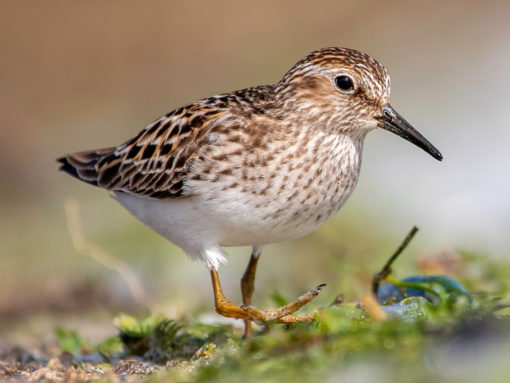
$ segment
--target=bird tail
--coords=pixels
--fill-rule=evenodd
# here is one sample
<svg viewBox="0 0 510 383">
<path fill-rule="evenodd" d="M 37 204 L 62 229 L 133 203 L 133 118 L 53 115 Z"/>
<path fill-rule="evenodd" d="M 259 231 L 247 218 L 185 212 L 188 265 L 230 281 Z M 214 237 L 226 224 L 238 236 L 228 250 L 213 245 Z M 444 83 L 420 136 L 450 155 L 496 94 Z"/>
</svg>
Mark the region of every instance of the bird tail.
<svg viewBox="0 0 510 383">
<path fill-rule="evenodd" d="M 98 162 L 102 159 L 114 153 L 115 147 L 80 152 L 68 154 L 56 160 L 61 164 L 59 170 L 63 171 L 80 180 L 93 185 L 98 186 L 99 173 L 98 172 Z"/>
</svg>

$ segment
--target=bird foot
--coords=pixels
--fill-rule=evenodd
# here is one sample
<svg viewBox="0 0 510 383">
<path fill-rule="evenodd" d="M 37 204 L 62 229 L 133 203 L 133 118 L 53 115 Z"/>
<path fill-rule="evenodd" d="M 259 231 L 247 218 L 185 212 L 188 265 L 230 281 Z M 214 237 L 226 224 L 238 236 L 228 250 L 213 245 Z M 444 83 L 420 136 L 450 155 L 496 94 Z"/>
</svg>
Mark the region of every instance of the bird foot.
<svg viewBox="0 0 510 383">
<path fill-rule="evenodd" d="M 245 322 L 245 327 L 244 338 L 251 336 L 251 322 L 254 321 L 263 325 L 268 331 L 270 323 L 274 322 L 279 323 L 288 324 L 311 321 L 314 317 L 314 313 L 292 315 L 302 307 L 314 299 L 326 284 L 321 284 L 298 297 L 296 301 L 276 309 L 260 310 L 250 305 L 253 281 L 243 284 L 249 288 L 243 289 L 243 301 L 246 303 L 238 307 L 225 297 L 221 288 L 217 271 L 211 268 L 211 275 L 213 286 L 216 312 L 223 316 L 238 319 L 243 319 Z"/>
<path fill-rule="evenodd" d="M 314 316 L 314 313 L 291 315 L 293 314 L 302 307 L 314 299 L 326 284 L 321 284 L 302 295 L 295 301 L 279 308 L 264 310 L 260 310 L 252 306 L 242 305 L 239 307 L 247 313 L 250 319 L 267 327 L 269 323 L 273 322 L 289 324 L 300 322 L 307 322 L 313 320 Z"/>
</svg>

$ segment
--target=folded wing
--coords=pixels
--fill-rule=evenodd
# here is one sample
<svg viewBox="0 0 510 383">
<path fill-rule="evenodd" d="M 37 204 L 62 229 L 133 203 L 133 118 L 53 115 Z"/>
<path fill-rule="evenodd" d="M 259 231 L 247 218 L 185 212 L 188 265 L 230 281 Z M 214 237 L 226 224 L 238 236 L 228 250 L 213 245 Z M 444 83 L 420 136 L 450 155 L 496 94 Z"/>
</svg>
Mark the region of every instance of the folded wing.
<svg viewBox="0 0 510 383">
<path fill-rule="evenodd" d="M 217 118 L 226 111 L 206 104 L 197 103 L 177 110 L 157 120 L 148 126 L 132 139 L 117 147 L 73 153 L 58 159 L 61 164 L 61 170 L 85 182 L 108 190 L 126 192 L 156 198 L 166 198 L 182 196 L 186 194 L 184 182 L 192 162 L 198 158 L 198 150 Z"/>
</svg>

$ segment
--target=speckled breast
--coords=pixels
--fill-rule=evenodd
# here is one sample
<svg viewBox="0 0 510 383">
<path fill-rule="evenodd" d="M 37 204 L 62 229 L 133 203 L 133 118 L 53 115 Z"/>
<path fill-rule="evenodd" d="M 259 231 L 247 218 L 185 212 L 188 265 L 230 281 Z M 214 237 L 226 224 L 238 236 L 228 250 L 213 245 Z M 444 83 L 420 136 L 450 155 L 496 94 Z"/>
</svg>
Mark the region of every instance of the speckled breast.
<svg viewBox="0 0 510 383">
<path fill-rule="evenodd" d="M 301 237 L 315 230 L 337 212 L 352 192 L 357 182 L 361 163 L 361 151 L 362 141 L 357 142 L 348 137 L 336 135 L 324 136 L 317 135 L 315 139 L 308 142 L 301 148 L 294 146 L 282 148 L 271 159 L 262 166 L 258 166 L 253 158 L 253 166 L 241 168 L 243 173 L 228 182 L 216 182 L 212 188 L 209 184 L 207 192 L 201 191 L 202 195 L 209 197 L 205 201 L 209 212 L 221 217 L 220 224 L 217 228 L 220 244 L 224 246 L 238 246 L 279 242 Z M 235 176 L 235 169 L 228 172 Z"/>
</svg>

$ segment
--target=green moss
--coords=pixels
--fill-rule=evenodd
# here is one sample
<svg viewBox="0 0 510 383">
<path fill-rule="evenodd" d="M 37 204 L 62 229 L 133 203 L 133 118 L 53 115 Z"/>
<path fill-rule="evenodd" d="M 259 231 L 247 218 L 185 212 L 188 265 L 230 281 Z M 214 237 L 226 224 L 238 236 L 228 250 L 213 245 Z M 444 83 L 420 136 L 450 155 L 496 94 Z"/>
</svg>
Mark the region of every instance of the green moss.
<svg viewBox="0 0 510 383">
<path fill-rule="evenodd" d="M 75 331 L 64 328 L 58 328 L 54 331 L 57 338 L 57 343 L 60 348 L 61 349 L 74 355 L 81 353 L 88 353 L 91 351 L 92 347 L 88 342 Z"/>
</svg>

